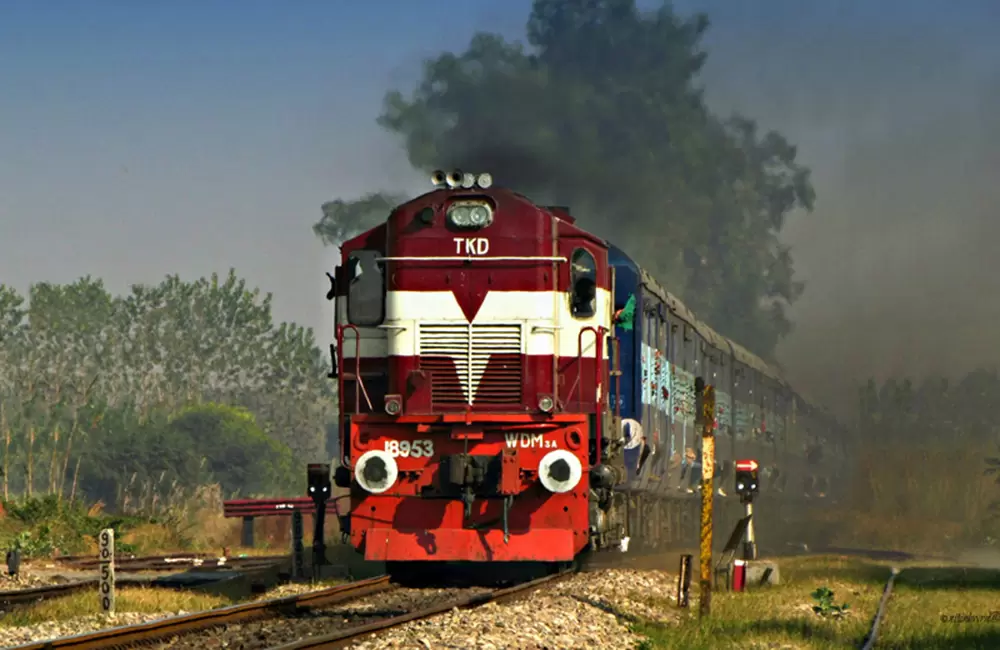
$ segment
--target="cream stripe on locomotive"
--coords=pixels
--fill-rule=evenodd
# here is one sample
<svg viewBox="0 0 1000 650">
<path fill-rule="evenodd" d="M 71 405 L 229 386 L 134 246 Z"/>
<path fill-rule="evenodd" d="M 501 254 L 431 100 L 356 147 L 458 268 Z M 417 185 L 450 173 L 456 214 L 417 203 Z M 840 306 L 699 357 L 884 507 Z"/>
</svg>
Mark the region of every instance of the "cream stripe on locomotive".
<svg viewBox="0 0 1000 650">
<path fill-rule="evenodd" d="M 588 319 L 574 318 L 571 313 L 568 297 L 561 293 L 555 296 L 552 291 L 492 291 L 488 293 L 471 324 L 473 340 L 483 337 L 495 339 L 498 333 L 504 340 L 502 347 L 504 352 L 514 352 L 510 338 L 513 327 L 519 328 L 517 349 L 521 354 L 545 356 L 577 357 L 580 331 L 587 326 L 609 328 L 611 317 L 611 293 L 605 289 L 597 289 L 596 314 Z M 362 357 L 373 358 L 388 356 L 418 356 L 422 346 L 436 346 L 434 339 L 443 336 L 446 329 L 467 332 L 470 325 L 453 293 L 449 291 L 389 291 L 386 298 L 386 320 L 377 328 L 360 328 Z M 596 352 L 593 333 L 584 333 L 582 357 L 593 358 Z M 346 332 L 343 353 L 346 358 L 353 357 L 355 349 L 353 336 Z M 346 301 L 338 300 L 338 323 L 346 320 Z M 602 357 L 608 358 L 606 345 Z"/>
</svg>

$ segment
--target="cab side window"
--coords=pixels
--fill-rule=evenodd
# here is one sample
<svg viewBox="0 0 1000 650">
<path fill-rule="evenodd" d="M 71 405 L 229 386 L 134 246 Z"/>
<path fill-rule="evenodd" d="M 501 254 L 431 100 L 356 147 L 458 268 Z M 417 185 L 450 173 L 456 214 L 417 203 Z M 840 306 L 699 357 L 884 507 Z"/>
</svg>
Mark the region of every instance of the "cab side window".
<svg viewBox="0 0 1000 650">
<path fill-rule="evenodd" d="M 593 317 L 596 313 L 596 300 L 597 276 L 596 263 L 592 253 L 582 248 L 578 248 L 572 253 L 570 275 L 571 313 L 576 318 L 584 319 Z"/>
<path fill-rule="evenodd" d="M 385 281 L 384 264 L 377 259 L 382 255 L 377 251 L 362 250 L 353 252 L 349 256 L 346 270 L 348 285 L 348 297 L 347 312 L 349 323 L 360 326 L 375 326 L 381 324 L 385 315 Z"/>
</svg>

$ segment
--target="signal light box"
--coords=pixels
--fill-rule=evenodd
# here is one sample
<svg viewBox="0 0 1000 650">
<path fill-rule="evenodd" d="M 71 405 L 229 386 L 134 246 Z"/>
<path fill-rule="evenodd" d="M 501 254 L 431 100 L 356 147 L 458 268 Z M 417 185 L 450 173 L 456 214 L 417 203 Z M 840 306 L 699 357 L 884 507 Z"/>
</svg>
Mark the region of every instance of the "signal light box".
<svg viewBox="0 0 1000 650">
<path fill-rule="evenodd" d="M 309 496 L 315 501 L 326 501 L 331 495 L 330 465 L 326 464 L 309 464 L 307 467 L 307 481 Z"/>
<path fill-rule="evenodd" d="M 750 459 L 746 460 L 738 460 L 735 465 L 735 477 L 736 491 L 744 502 L 751 501 L 759 491 L 759 463 L 755 460 Z"/>
</svg>

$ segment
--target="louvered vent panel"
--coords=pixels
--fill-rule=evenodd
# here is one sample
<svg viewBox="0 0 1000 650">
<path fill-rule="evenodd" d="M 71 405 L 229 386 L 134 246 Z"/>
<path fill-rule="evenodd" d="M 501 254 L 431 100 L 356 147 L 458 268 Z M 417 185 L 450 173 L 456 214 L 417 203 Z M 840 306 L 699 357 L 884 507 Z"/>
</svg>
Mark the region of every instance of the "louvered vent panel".
<svg viewBox="0 0 1000 650">
<path fill-rule="evenodd" d="M 419 340 L 420 368 L 430 374 L 433 403 L 437 406 L 460 406 L 468 404 L 499 405 L 520 403 L 522 379 L 522 327 L 518 324 L 421 324 Z"/>
</svg>

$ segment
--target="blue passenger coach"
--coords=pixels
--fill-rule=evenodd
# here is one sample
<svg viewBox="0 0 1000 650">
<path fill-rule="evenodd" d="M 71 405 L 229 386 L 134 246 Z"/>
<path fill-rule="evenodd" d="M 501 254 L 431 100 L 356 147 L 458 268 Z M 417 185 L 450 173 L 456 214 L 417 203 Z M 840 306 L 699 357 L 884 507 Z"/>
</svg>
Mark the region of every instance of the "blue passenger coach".
<svg viewBox="0 0 1000 650">
<path fill-rule="evenodd" d="M 619 248 L 611 246 L 609 254 L 610 264 L 615 268 L 615 310 L 623 309 L 634 297 L 634 315 L 631 329 L 617 326 L 615 331 L 619 341 L 620 395 L 612 381 L 611 402 L 618 401 L 626 443 L 625 458 L 628 488 L 645 488 L 667 483 L 669 472 L 669 461 L 678 453 L 677 442 L 672 432 L 674 406 L 672 397 L 670 353 L 673 336 L 668 307 L 662 299 L 643 285 L 643 275 L 638 265 Z"/>
<path fill-rule="evenodd" d="M 695 430 L 695 377 L 701 375 L 717 386 L 717 420 L 720 434 L 729 434 L 732 421 L 731 416 L 729 347 L 723 338 L 711 333 L 707 341 L 699 331 L 696 319 L 679 300 L 662 290 L 651 277 L 619 248 L 611 246 L 608 257 L 615 271 L 615 310 L 622 310 L 634 297 L 634 314 L 631 328 L 616 325 L 616 335 L 619 341 L 620 395 L 613 381 L 610 388 L 611 401 L 618 400 L 625 440 L 626 485 L 629 489 L 690 491 L 697 483 L 696 471 L 700 460 L 700 438 Z M 728 457 L 730 449 L 724 444 L 717 457 Z"/>
</svg>

